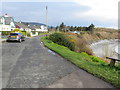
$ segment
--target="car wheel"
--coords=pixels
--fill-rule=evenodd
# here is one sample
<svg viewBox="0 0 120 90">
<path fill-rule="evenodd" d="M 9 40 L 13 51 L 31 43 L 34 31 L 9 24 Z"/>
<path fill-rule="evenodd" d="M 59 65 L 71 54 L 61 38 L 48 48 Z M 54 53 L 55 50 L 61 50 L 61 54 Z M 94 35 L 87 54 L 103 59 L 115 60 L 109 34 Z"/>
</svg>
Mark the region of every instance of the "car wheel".
<svg viewBox="0 0 120 90">
<path fill-rule="evenodd" d="M 20 39 L 19 42 L 20 43 L 23 41 Z"/>
</svg>

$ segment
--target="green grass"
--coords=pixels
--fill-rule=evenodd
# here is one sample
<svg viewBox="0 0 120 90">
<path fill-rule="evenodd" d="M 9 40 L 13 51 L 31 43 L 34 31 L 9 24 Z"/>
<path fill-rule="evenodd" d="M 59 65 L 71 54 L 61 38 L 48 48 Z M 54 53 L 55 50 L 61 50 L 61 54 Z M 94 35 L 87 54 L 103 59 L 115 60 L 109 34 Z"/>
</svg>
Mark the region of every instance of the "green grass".
<svg viewBox="0 0 120 90">
<path fill-rule="evenodd" d="M 46 32 L 40 32 L 42 33 L 38 33 L 38 35 L 44 35 L 48 33 Z"/>
<path fill-rule="evenodd" d="M 108 64 L 104 62 L 100 62 L 102 61 L 99 58 L 92 56 L 90 56 L 85 53 L 77 53 L 73 51 L 72 51 L 65 47 L 54 43 L 52 41 L 48 40 L 44 37 L 41 39 L 45 46 L 52 50 L 56 52 L 60 55 L 66 59 L 70 61 L 77 66 L 96 76 L 110 83 L 116 87 L 120 88 L 120 77 L 119 79 L 120 72 L 118 68 L 114 67 L 112 67 L 108 66 Z M 99 59 L 98 61 L 97 59 L 98 59 Z M 96 63 L 96 59 L 97 61 Z"/>
</svg>

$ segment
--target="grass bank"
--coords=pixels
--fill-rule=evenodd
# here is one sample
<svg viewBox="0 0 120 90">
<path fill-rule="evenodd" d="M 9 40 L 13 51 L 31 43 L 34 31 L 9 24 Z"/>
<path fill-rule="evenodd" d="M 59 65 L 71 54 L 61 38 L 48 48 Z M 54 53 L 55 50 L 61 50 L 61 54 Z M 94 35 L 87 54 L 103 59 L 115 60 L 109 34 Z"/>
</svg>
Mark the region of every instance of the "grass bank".
<svg viewBox="0 0 120 90">
<path fill-rule="evenodd" d="M 109 67 L 107 63 L 103 62 L 100 61 L 103 61 L 98 58 L 93 56 L 88 55 L 85 53 L 79 53 L 72 51 L 65 47 L 52 42 L 52 41 L 49 40 L 44 37 L 41 39 L 45 46 L 52 50 L 56 52 L 60 55 L 66 59 L 70 61 L 77 66 L 96 76 L 110 83 L 116 87 L 120 88 L 120 80 L 119 75 L 120 73 L 119 68 L 115 67 Z"/>
<path fill-rule="evenodd" d="M 40 32 L 42 33 L 38 33 L 38 35 L 45 35 L 49 33 L 46 32 Z"/>
</svg>

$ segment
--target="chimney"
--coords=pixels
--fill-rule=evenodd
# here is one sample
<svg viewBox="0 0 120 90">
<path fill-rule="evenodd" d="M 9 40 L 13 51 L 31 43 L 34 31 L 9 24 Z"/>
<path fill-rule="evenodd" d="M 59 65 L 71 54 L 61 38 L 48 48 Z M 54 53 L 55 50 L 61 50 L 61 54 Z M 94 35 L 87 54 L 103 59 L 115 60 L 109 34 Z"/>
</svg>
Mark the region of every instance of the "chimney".
<svg viewBox="0 0 120 90">
<path fill-rule="evenodd" d="M 19 23 L 22 23 L 20 20 Z"/>
<path fill-rule="evenodd" d="M 3 16 L 8 17 L 9 17 L 7 13 Z"/>
</svg>

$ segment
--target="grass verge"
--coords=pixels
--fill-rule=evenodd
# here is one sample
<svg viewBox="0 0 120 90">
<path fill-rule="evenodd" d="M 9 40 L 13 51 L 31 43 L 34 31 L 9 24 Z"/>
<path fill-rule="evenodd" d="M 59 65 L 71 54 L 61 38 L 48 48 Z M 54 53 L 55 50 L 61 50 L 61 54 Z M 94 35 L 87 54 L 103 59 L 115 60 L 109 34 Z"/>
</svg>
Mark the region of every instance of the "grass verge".
<svg viewBox="0 0 120 90">
<path fill-rule="evenodd" d="M 93 57 L 93 56 L 88 55 L 85 53 L 77 53 L 73 51 L 72 51 L 65 47 L 60 45 L 56 44 L 49 40 L 44 37 L 42 38 L 41 39 L 45 46 L 54 51 L 66 59 L 70 61 L 77 66 L 96 76 L 110 83 L 114 86 L 118 88 L 120 88 L 120 77 L 119 79 L 120 72 L 118 68 L 114 67 L 109 67 L 107 63 L 103 62 L 94 62 Z"/>
</svg>

